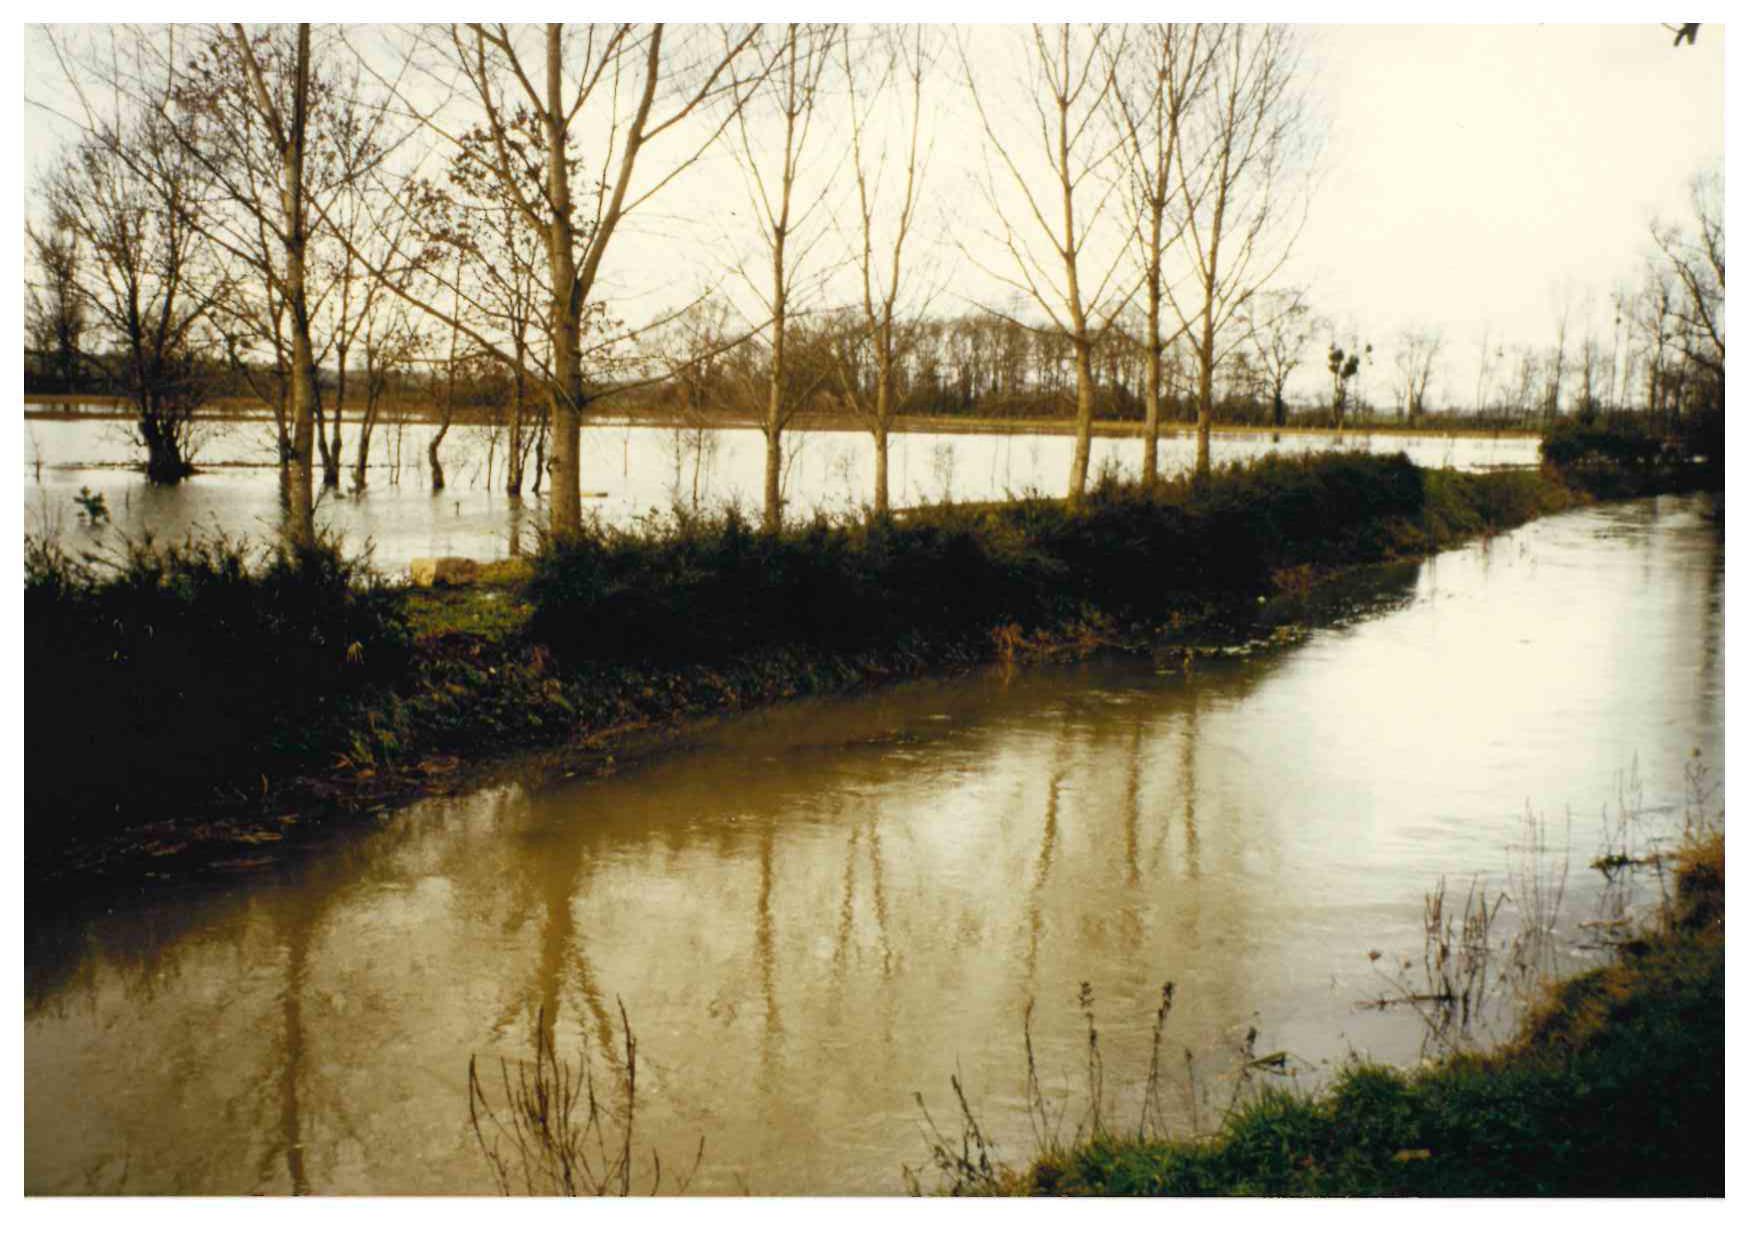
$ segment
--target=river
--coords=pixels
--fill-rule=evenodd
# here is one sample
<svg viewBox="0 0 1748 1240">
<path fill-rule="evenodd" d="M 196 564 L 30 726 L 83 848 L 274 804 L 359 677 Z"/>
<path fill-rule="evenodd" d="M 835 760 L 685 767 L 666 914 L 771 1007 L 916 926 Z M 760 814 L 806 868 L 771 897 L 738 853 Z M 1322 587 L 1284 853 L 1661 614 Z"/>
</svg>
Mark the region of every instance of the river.
<svg viewBox="0 0 1748 1240">
<path fill-rule="evenodd" d="M 1289 648 L 1180 670 L 1132 657 L 973 675 L 781 706 L 698 730 L 684 747 L 599 781 L 517 782 L 408 807 L 310 857 L 244 875 L 224 891 L 188 891 L 94 916 L 27 910 L 25 1013 L 25 1189 L 32 1193 L 491 1193 L 494 1183 L 467 1123 L 466 1068 L 475 1053 L 495 1091 L 498 1057 L 528 1058 L 538 1010 L 551 1016 L 562 1055 L 613 1041 L 621 1001 L 638 1036 L 638 1135 L 672 1169 L 706 1142 L 693 1192 L 892 1193 L 925 1157 L 915 1092 L 953 1133 L 952 1073 L 1009 1158 L 1029 1153 L 1022 1018 L 1029 1001 L 1042 1083 L 1075 1117 L 1085 1070 L 1081 984 L 1089 983 L 1101 1034 L 1108 1109 L 1132 1123 L 1161 982 L 1178 987 L 1166 1039 L 1176 1119 L 1183 1122 L 1182 1049 L 1196 1051 L 1211 1109 L 1229 1090 L 1216 1069 L 1250 1026 L 1310 1084 L 1352 1052 L 1403 1064 L 1422 1053 L 1422 1028 L 1411 1010 L 1361 1011 L 1402 957 L 1420 956 L 1423 896 L 1442 875 L 1459 894 L 1476 875 L 1501 891 L 1525 862 L 1547 873 L 1570 857 L 1557 952 L 1566 969 L 1585 966 L 1577 923 L 1594 915 L 1601 880 L 1585 863 L 1601 851 L 1623 777 L 1636 778 L 1647 832 L 1682 813 L 1694 751 L 1721 775 L 1724 734 L 1723 541 L 1707 499 L 1623 503 L 1570 513 L 1371 581 L 1339 618 Z M 1524 855 L 1526 810 L 1545 819 L 1551 852 Z"/>
<path fill-rule="evenodd" d="M 26 420 L 24 449 L 26 533 L 51 535 L 74 550 L 91 549 L 98 535 L 155 533 L 160 539 L 179 539 L 191 531 L 218 531 L 261 540 L 272 536 L 280 515 L 273 427 L 266 421 L 209 422 L 199 429 L 201 472 L 174 487 L 152 486 L 134 466 L 140 457 L 124 420 Z M 513 500 L 503 493 L 502 431 L 466 425 L 451 428 L 441 451 L 448 487 L 433 495 L 426 474 L 426 448 L 435 427 L 408 422 L 377 430 L 367 488 L 356 492 L 347 466 L 345 489 L 320 494 L 316 519 L 356 549 L 370 544 L 377 567 L 399 574 L 414 557 L 454 555 L 490 560 L 532 545 L 531 532 L 545 508 L 542 499 Z M 763 442 L 761 431 L 743 428 L 680 433 L 659 427 L 599 424 L 583 431 L 581 462 L 585 508 L 609 524 L 626 525 L 646 515 L 696 503 L 709 510 L 733 502 L 756 514 L 762 502 Z M 916 434 L 895 435 L 890 451 L 892 502 L 901 507 L 942 499 L 998 499 L 1032 490 L 1059 495 L 1066 481 L 1074 441 L 1068 435 Z M 787 434 L 785 492 L 790 514 L 843 513 L 871 502 L 871 438 L 856 431 L 812 431 Z M 1419 465 L 1477 469 L 1536 464 L 1539 442 L 1531 436 L 1347 435 L 1343 446 L 1370 451 L 1405 451 Z M 1216 434 L 1216 460 L 1327 450 L 1337 442 L 1328 434 L 1288 434 L 1277 445 L 1265 434 Z M 1095 439 L 1092 468 L 1139 474 L 1141 440 Z M 1194 461 L 1194 435 L 1179 429 L 1161 443 L 1162 471 L 1187 470 Z M 96 528 L 83 523 L 75 499 L 83 488 L 105 497 L 111 521 Z M 345 456 L 350 462 L 358 435 L 347 426 Z"/>
</svg>

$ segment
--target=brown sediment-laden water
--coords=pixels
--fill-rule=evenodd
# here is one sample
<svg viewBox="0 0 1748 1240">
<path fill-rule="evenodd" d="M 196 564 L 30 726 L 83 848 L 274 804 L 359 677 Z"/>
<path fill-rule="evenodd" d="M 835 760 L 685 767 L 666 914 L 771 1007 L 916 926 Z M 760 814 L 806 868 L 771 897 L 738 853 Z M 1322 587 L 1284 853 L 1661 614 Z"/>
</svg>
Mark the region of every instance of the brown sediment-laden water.
<svg viewBox="0 0 1748 1240">
<path fill-rule="evenodd" d="M 615 1045 L 621 1001 L 638 1036 L 638 1144 L 683 1167 L 705 1139 L 693 1192 L 892 1193 L 925 1157 L 916 1092 L 947 1122 L 955 1073 L 990 1134 L 1017 1158 L 1031 1152 L 1022 1021 L 1028 1002 L 1042 1087 L 1066 1099 L 1084 1091 L 1086 982 L 1099 1024 L 1108 1110 L 1133 1118 L 1161 983 L 1177 983 L 1168 1039 L 1174 1073 L 1191 1047 L 1211 1075 L 1250 1028 L 1309 1079 L 1350 1053 L 1409 1063 L 1422 1052 L 1422 1023 L 1410 1009 L 1360 1010 L 1422 945 L 1423 896 L 1443 876 L 1457 892 L 1477 874 L 1502 891 L 1523 865 L 1568 870 L 1557 949 L 1574 969 L 1588 964 L 1579 932 L 1603 880 L 1592 870 L 1627 800 L 1648 835 L 1678 819 L 1694 795 L 1695 751 L 1721 777 L 1724 731 L 1723 539 L 1710 499 L 1689 496 L 1577 510 L 1354 586 L 1344 617 L 1286 648 L 1187 666 L 1129 657 L 987 673 L 763 710 L 695 733 L 686 747 L 599 781 L 517 782 L 409 807 L 322 852 L 211 893 L 184 889 L 145 906 L 57 921 L 53 909 L 26 909 L 25 1186 L 28 1193 L 442 1193 L 495 1191 L 468 1121 L 467 1060 L 476 1053 L 490 1085 L 500 1057 L 529 1058 L 543 1010 L 562 1054 Z M 1544 821 L 1542 854 L 1524 856 L 1526 811 Z"/>
</svg>

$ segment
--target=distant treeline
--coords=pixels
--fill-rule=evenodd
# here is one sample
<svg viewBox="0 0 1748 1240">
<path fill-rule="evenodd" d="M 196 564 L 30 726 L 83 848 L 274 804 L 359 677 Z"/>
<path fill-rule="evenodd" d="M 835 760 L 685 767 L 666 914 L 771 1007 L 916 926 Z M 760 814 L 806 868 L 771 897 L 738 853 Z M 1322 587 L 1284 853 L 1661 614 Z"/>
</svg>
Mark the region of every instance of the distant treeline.
<svg viewBox="0 0 1748 1240">
<path fill-rule="evenodd" d="M 1722 385 L 1718 371 L 1668 345 L 1608 353 L 1590 339 L 1544 351 L 1499 349 L 1480 377 L 1476 400 L 1435 409 L 1408 389 L 1373 400 L 1362 382 L 1345 394 L 1344 424 L 1501 429 L 1546 429 L 1565 420 L 1646 423 L 1666 434 L 1721 419 Z M 1060 333 L 1042 332 L 998 313 L 978 312 L 908 322 L 893 367 L 895 413 L 1016 422 L 1054 420 L 1074 415 L 1077 389 L 1073 346 Z M 725 307 L 695 307 L 641 361 L 648 378 L 596 403 L 601 409 L 658 411 L 693 417 L 757 412 L 767 394 L 770 348 L 759 335 L 733 341 Z M 786 358 L 806 410 L 848 413 L 871 402 L 877 374 L 862 331 L 847 316 L 822 313 L 790 324 Z M 406 362 L 377 379 L 381 406 L 393 411 L 436 412 L 446 401 L 477 422 L 507 410 L 514 396 L 512 369 L 490 356 L 473 356 L 457 364 L 451 397 L 446 364 Z M 1318 399 L 1286 395 L 1280 367 L 1269 365 L 1260 339 L 1224 360 L 1214 390 L 1215 421 L 1230 425 L 1335 426 L 1335 389 Z M 124 358 L 25 349 L 25 394 L 107 397 L 126 403 L 131 389 Z M 1111 332 L 1096 353 L 1094 372 L 1096 417 L 1138 423 L 1145 417 L 1146 353 L 1138 334 Z M 194 359 L 202 407 L 252 402 L 284 382 L 274 369 L 215 357 Z M 1185 349 L 1167 349 L 1163 367 L 1162 416 L 1169 421 L 1192 422 L 1196 415 L 1195 360 Z M 322 403 L 331 410 L 341 387 L 336 369 L 319 369 Z M 356 367 L 346 374 L 352 410 L 371 376 Z M 531 407 L 537 408 L 543 375 L 535 368 L 524 381 Z"/>
<path fill-rule="evenodd" d="M 27 348 L 24 354 L 24 392 L 27 397 L 89 397 L 128 406 L 133 400 L 126 359 L 117 355 L 76 355 L 65 358 Z M 192 358 L 191 381 L 198 390 L 200 409 L 262 403 L 259 395 L 281 381 L 272 367 L 234 364 L 216 356 Z M 421 409 L 433 406 L 442 382 L 435 370 L 410 367 L 389 370 L 379 399 L 390 408 Z M 504 402 L 507 376 L 477 372 L 458 374 L 454 398 L 457 406 L 488 409 Z M 363 368 L 347 369 L 348 411 L 353 409 L 367 382 Z M 338 374 L 331 366 L 318 370 L 322 397 L 331 407 L 338 388 Z"/>
</svg>

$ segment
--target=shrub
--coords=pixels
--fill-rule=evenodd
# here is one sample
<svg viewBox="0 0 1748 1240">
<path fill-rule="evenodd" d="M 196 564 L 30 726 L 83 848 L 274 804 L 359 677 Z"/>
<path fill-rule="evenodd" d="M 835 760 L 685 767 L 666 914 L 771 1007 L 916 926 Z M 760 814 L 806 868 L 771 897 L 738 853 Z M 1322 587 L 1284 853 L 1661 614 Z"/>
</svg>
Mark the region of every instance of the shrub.
<svg viewBox="0 0 1748 1240">
<path fill-rule="evenodd" d="M 346 697 L 398 677 L 405 669 L 411 646 L 398 595 L 333 544 L 302 552 L 252 552 L 241 542 L 215 536 L 162 547 L 150 539 L 129 542 L 97 571 L 40 542 L 27 542 L 25 604 L 27 809 L 79 826 L 122 813 L 132 818 L 185 800 L 190 788 L 248 787 L 321 749 Z"/>
<path fill-rule="evenodd" d="M 1001 504 L 944 504 L 843 526 L 819 520 L 772 534 L 754 529 L 737 511 L 713 518 L 678 515 L 623 532 L 596 525 L 541 549 L 530 586 L 533 638 L 571 661 L 684 663 L 733 657 L 780 645 L 827 652 L 878 650 L 914 640 L 958 642 L 1004 625 L 1046 626 L 1074 620 L 1088 609 L 1131 619 L 1157 615 L 1173 595 L 1190 590 L 1256 593 L 1279 567 L 1298 562 L 1351 563 L 1386 555 L 1399 537 L 1390 523 L 1419 518 L 1424 502 L 1422 475 L 1405 457 L 1355 453 L 1291 459 L 1273 457 L 1225 468 L 1203 484 L 1180 480 L 1149 489 L 1104 477 L 1079 506 L 1034 497 Z"/>
<path fill-rule="evenodd" d="M 1689 464 L 1680 447 L 1642 430 L 1626 425 L 1604 427 L 1570 424 L 1553 428 L 1543 439 L 1541 453 L 1545 469 L 1600 498 L 1624 498 L 1668 488 Z"/>
</svg>

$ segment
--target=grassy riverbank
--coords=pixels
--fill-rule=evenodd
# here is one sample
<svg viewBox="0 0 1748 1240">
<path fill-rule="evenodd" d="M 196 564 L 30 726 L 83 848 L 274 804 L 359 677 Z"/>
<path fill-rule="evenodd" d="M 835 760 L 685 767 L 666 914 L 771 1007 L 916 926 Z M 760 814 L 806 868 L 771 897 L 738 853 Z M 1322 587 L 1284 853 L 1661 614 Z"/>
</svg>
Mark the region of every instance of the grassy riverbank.
<svg viewBox="0 0 1748 1240">
<path fill-rule="evenodd" d="M 1511 1043 L 1490 1054 L 1464 1054 L 1414 1072 L 1356 1063 L 1317 1095 L 1272 1088 L 1235 1112 L 1212 1138 L 1153 1142 L 1099 1136 L 1017 1171 L 969 1185 L 1018 1194 L 1356 1196 L 1721 1196 L 1724 1188 L 1724 854 L 1721 833 L 1691 841 L 1679 856 L 1675 895 L 1655 926 L 1620 949 L 1616 961 L 1554 986 Z"/>
<path fill-rule="evenodd" d="M 36 884 L 127 882 L 216 866 L 251 866 L 375 808 L 476 778 L 483 759 L 546 747 L 562 772 L 611 762 L 677 726 L 789 696 L 863 686 L 921 673 L 1122 645 L 1152 648 L 1252 636 L 1268 602 L 1355 566 L 1416 557 L 1571 506 L 1585 498 L 1552 475 L 1522 471 L 1480 475 L 1418 469 L 1402 457 L 1338 454 L 1233 465 L 1199 488 L 1178 480 L 1149 491 L 1108 482 L 1075 509 L 1052 499 L 932 507 L 889 521 L 802 525 L 768 537 L 740 518 L 675 519 L 630 532 L 599 530 L 461 589 L 425 591 L 384 583 L 329 549 L 297 563 L 231 546 L 136 547 L 100 576 L 40 545 L 26 554 L 26 875 Z"/>
</svg>

